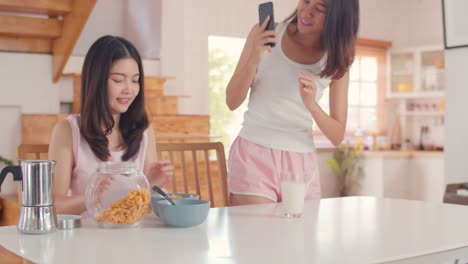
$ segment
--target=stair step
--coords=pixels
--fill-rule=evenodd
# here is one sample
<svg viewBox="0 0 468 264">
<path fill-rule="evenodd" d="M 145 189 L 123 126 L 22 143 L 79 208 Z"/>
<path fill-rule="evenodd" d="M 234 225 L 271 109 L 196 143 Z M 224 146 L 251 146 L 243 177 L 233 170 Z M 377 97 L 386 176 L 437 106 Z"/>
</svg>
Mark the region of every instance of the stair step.
<svg viewBox="0 0 468 264">
<path fill-rule="evenodd" d="M 0 11 L 9 12 L 15 12 L 23 14 L 25 13 L 42 14 L 46 14 L 50 16 L 62 16 L 67 14 L 72 11 L 72 0 L 49 0 L 45 1 L 31 0 L 13 1 L 3 0 L 0 3 Z"/>
<path fill-rule="evenodd" d="M 209 115 L 160 115 L 158 116 L 153 116 L 151 121 L 156 135 L 160 134 L 177 133 L 184 135 L 197 134 L 209 134 L 210 126 Z M 69 114 L 22 114 L 22 144 L 48 144 L 49 142 L 52 131 L 55 124 L 69 116 Z M 205 138 L 210 139 L 207 135 Z M 178 140 L 174 138 L 173 140 Z"/>
<path fill-rule="evenodd" d="M 145 92 L 145 103 L 147 107 L 148 115 L 176 115 L 178 112 L 178 96 L 161 96 L 152 92 L 155 90 L 149 90 Z"/>
<path fill-rule="evenodd" d="M 154 129 L 156 134 L 161 133 L 182 133 L 189 134 L 193 133 L 198 134 L 209 134 L 210 128 L 210 124 L 209 115 L 160 115 L 156 116 L 153 116 L 152 123 Z"/>
<path fill-rule="evenodd" d="M 144 80 L 145 92 L 145 99 L 148 106 L 148 114 L 152 115 L 163 114 L 177 114 L 178 111 L 177 98 L 181 96 L 163 96 L 163 86 L 166 80 L 174 79 L 174 77 L 162 76 L 145 76 Z M 79 113 L 81 106 L 81 73 L 70 73 L 65 75 L 73 78 L 73 113 Z M 169 107 L 166 109 L 165 107 Z"/>
<path fill-rule="evenodd" d="M 174 77 L 162 76 L 145 76 L 144 81 L 145 91 L 145 95 L 149 93 L 156 96 L 163 96 L 163 89 L 164 83 L 168 80 L 175 79 Z"/>
</svg>

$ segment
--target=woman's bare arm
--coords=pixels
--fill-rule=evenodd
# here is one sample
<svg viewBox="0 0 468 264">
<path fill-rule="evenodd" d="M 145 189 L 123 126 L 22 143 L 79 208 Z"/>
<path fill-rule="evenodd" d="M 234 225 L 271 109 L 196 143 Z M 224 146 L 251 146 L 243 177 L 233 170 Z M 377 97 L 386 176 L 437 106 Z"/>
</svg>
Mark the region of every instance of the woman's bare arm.
<svg viewBox="0 0 468 264">
<path fill-rule="evenodd" d="M 264 44 L 271 42 L 276 44 L 276 31 L 272 30 L 268 31 L 264 31 L 270 18 L 268 17 L 261 26 L 257 24 L 253 26 L 247 38 L 237 66 L 233 75 L 226 89 L 226 103 L 230 110 L 234 110 L 242 104 L 247 96 L 248 91 L 254 79 L 257 66 L 261 59 L 264 51 L 267 50 L 271 52 L 272 48 Z"/>
<path fill-rule="evenodd" d="M 54 176 L 54 204 L 57 214 L 82 214 L 86 209 L 84 195 L 78 195 L 68 196 L 68 192 L 69 192 L 74 161 L 72 143 L 72 133 L 70 124 L 67 120 L 63 120 L 56 125 L 53 130 L 49 146 L 48 159 L 56 161 Z"/>
</svg>

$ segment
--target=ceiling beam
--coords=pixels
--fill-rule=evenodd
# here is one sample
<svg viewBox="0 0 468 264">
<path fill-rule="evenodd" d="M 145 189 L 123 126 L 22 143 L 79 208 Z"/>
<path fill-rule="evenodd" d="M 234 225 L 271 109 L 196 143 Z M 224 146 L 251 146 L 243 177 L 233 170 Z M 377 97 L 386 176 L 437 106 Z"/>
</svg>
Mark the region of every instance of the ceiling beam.
<svg viewBox="0 0 468 264">
<path fill-rule="evenodd" d="M 17 52 L 40 53 L 45 53 L 50 54 L 52 50 L 51 40 L 47 39 L 35 39 L 31 38 L 11 37 L 0 37 L 0 51 L 11 52 Z"/>
<path fill-rule="evenodd" d="M 0 36 L 19 37 L 28 37 L 51 38 L 55 38 L 59 37 L 62 31 L 62 21 L 57 19 L 40 18 L 21 16 L 4 15 L 0 15 Z"/>
<path fill-rule="evenodd" d="M 96 3 L 96 0 L 75 0 L 73 3 L 71 12 L 64 16 L 63 21 L 62 33 L 60 37 L 54 40 L 52 45 L 53 61 L 53 81 L 56 82 L 60 79 L 64 67 L 87 21 L 89 16 L 93 9 Z"/>
<path fill-rule="evenodd" d="M 51 16 L 62 16 L 72 11 L 72 0 L 0 0 L 0 11 L 26 13 L 43 14 Z"/>
</svg>

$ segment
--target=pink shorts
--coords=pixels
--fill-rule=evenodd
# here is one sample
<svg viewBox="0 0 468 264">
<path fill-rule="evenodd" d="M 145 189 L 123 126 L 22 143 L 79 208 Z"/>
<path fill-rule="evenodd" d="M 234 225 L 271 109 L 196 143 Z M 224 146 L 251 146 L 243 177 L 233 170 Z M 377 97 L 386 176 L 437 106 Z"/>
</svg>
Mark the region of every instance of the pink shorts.
<svg viewBox="0 0 468 264">
<path fill-rule="evenodd" d="M 261 146 L 238 136 L 231 146 L 228 164 L 228 180 L 229 192 L 233 194 L 262 196 L 276 202 L 282 202 L 280 183 L 280 171 L 289 171 L 310 172 L 311 178 L 307 181 L 306 200 L 320 199 L 321 191 L 317 157 L 316 152 L 303 153 L 283 151 Z"/>
</svg>

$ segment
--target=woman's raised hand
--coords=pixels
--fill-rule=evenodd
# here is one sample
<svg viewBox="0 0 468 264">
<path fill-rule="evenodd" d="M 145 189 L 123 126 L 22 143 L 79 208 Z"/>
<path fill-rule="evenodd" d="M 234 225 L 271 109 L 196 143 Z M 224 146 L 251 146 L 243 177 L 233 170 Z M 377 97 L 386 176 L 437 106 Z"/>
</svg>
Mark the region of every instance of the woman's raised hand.
<svg viewBox="0 0 468 264">
<path fill-rule="evenodd" d="M 298 74 L 299 84 L 300 94 L 302 98 L 304 104 L 310 112 L 315 103 L 316 104 L 317 104 L 316 100 L 317 88 L 315 82 L 310 74 L 304 73 L 302 73 L 302 72 Z"/>
<path fill-rule="evenodd" d="M 97 187 L 97 198 L 99 203 L 101 203 L 103 202 L 104 194 L 108 191 L 114 180 L 113 176 L 109 176 L 102 179 L 102 180 Z"/>
<path fill-rule="evenodd" d="M 168 160 L 159 160 L 151 164 L 150 168 L 146 176 L 147 176 L 149 182 L 151 186 L 156 185 L 159 187 L 164 187 L 170 180 L 173 177 L 174 173 L 174 168 L 170 161 Z"/>
<path fill-rule="evenodd" d="M 277 39 L 276 40 L 277 33 L 275 30 L 271 30 L 265 31 L 269 20 L 270 20 L 270 16 L 268 16 L 261 25 L 257 24 L 253 26 L 247 38 L 246 43 L 246 50 L 249 57 L 249 62 L 256 65 L 259 63 L 265 50 L 271 52 L 273 48 L 269 45 L 266 43 L 275 43 L 276 45 Z"/>
</svg>

